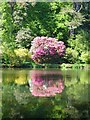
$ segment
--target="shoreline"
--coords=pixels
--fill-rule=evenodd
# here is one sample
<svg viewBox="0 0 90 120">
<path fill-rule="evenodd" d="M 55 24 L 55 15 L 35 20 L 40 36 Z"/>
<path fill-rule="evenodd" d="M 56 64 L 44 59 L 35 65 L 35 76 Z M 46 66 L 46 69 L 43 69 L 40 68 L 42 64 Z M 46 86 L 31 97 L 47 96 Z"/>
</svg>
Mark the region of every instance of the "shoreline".
<svg viewBox="0 0 90 120">
<path fill-rule="evenodd" d="M 40 64 L 30 65 L 26 66 L 28 65 L 24 66 L 26 65 L 18 66 L 11 66 L 3 64 L 0 66 L 0 68 L 33 68 L 31 69 L 36 68 L 42 68 L 46 69 L 51 68 L 66 69 L 88 69 L 86 70 L 90 69 L 90 64 L 75 64 L 77 63 L 73 64 L 68 64 L 65 63 L 61 64 L 45 64 L 39 65 Z"/>
</svg>

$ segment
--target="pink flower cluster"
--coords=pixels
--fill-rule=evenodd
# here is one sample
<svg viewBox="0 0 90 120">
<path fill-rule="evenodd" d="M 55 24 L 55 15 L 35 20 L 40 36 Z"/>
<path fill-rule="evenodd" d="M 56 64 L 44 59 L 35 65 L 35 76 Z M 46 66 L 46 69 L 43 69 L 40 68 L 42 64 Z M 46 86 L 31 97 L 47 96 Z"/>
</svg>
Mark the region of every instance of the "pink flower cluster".
<svg viewBox="0 0 90 120">
<path fill-rule="evenodd" d="M 30 90 L 33 96 L 45 97 L 54 96 L 58 93 L 62 93 L 62 92 L 64 88 L 64 86 L 63 81 L 61 76 L 60 78 L 60 73 L 58 74 L 59 73 L 54 73 L 54 75 L 52 71 L 52 73 L 48 71 L 33 70 L 31 72 L 31 76 L 32 80 L 28 82 L 31 84 L 29 84 L 30 86 Z M 57 75 L 57 80 L 54 79 L 55 76 L 55 79 Z"/>
<path fill-rule="evenodd" d="M 35 61 L 39 63 L 41 63 L 51 60 L 54 56 L 55 58 L 62 57 L 64 55 L 65 51 L 65 47 L 64 42 L 60 41 L 57 40 L 57 39 L 49 37 L 50 38 L 46 37 L 45 37 L 41 36 L 43 37 L 38 37 L 34 38 L 34 40 L 32 42 L 30 51 L 31 55 L 31 58 Z"/>
</svg>

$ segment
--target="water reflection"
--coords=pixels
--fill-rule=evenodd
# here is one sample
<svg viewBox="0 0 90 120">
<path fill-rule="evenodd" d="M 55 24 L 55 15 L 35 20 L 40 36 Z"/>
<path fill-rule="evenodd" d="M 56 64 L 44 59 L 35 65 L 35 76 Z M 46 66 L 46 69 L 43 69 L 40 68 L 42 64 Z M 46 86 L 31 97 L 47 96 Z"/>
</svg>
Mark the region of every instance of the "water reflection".
<svg viewBox="0 0 90 120">
<path fill-rule="evenodd" d="M 31 80 L 29 80 L 30 90 L 30 91 L 34 97 L 35 96 L 45 97 L 48 96 L 46 97 L 53 96 L 54 96 L 58 93 L 62 93 L 62 92 L 64 88 L 63 78 L 61 74 L 61 72 L 57 71 L 55 71 L 51 70 L 53 71 L 39 70 L 31 70 L 30 73 Z"/>
<path fill-rule="evenodd" d="M 27 79 L 28 75 L 28 70 L 20 69 L 5 69 L 3 73 L 2 71 L 2 75 L 3 83 L 6 84 L 11 84 L 9 83 L 19 85 L 24 85 L 28 83 Z"/>
<path fill-rule="evenodd" d="M 2 116 L 2 71 L 0 69 L 0 120 L 1 120 Z"/>
<path fill-rule="evenodd" d="M 25 71 L 23 70 L 19 71 L 18 72 L 14 82 L 17 84 L 22 85 L 27 84 L 27 75 Z"/>
<path fill-rule="evenodd" d="M 2 107 L 2 113 L 0 113 L 0 117 L 2 117 L 2 120 L 6 120 L 11 119 L 16 120 L 20 119 L 33 118 L 50 118 L 50 119 L 54 118 L 58 118 L 61 120 L 67 120 L 65 119 L 72 120 L 77 120 L 75 119 L 82 120 L 89 120 L 89 116 L 90 104 L 90 94 L 89 96 L 90 88 L 89 90 L 90 86 L 89 80 L 90 76 L 90 70 L 66 70 L 60 71 L 60 69 L 56 70 L 57 69 L 46 70 L 42 70 L 18 69 L 3 69 L 2 72 L 2 80 L 3 84 L 1 85 L 3 89 L 1 89 L 2 91 L 2 101 L 0 101 L 0 107 Z M 34 88 L 35 90 L 36 93 L 33 93 Z M 37 97 L 37 96 L 41 96 L 42 97 Z"/>
</svg>

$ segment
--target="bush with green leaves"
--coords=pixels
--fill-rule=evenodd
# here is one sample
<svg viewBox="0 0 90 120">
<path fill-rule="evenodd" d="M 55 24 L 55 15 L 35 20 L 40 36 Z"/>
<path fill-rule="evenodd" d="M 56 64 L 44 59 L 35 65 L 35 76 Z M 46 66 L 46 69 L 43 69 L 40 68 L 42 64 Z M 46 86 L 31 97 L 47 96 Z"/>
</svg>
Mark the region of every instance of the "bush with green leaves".
<svg viewBox="0 0 90 120">
<path fill-rule="evenodd" d="M 78 51 L 75 50 L 71 48 L 67 48 L 66 50 L 66 54 L 65 57 L 68 61 L 70 63 L 75 63 L 78 59 L 79 54 Z"/>
<path fill-rule="evenodd" d="M 86 3 L 83 3 L 83 7 L 81 11 L 80 12 L 76 12 L 73 8 L 73 3 L 69 2 L 36 2 L 36 3 L 32 5 L 32 3 L 28 2 L 18 3 L 20 2 L 4 2 L 0 4 L 0 13 L 2 13 L 2 16 L 0 16 L 0 39 L 2 36 L 2 44 L 4 47 L 4 51 L 8 51 L 9 48 L 10 52 L 10 53 L 14 53 L 14 49 L 21 48 L 26 48 L 26 49 L 30 48 L 33 37 L 40 36 L 44 36 L 57 38 L 59 41 L 63 41 L 65 43 L 67 50 L 67 54 L 66 61 L 64 62 L 73 63 L 78 63 L 82 62 L 85 63 L 89 63 L 87 56 L 86 58 L 87 60 L 82 60 L 82 52 L 89 51 L 90 51 L 90 41 L 89 37 L 90 31 L 89 29 L 90 25 L 90 20 L 89 15 L 90 11 L 87 9 L 86 11 Z M 1 62 L 11 63 L 10 60 L 14 57 L 9 58 L 7 54 L 8 53 L 3 52 L 3 61 Z M 72 26 L 73 27 L 74 33 L 74 39 L 71 35 L 70 37 L 70 31 Z M 70 54 L 68 48 L 70 48 L 72 54 L 75 52 L 76 55 L 73 57 L 73 54 L 72 57 L 73 58 L 70 58 Z M 90 2 L 88 3 L 88 6 L 90 6 Z M 78 56 L 77 54 L 78 52 Z"/>
<path fill-rule="evenodd" d="M 83 63 L 90 64 L 90 51 L 85 51 L 87 52 L 82 52 L 80 58 L 80 59 Z"/>
<path fill-rule="evenodd" d="M 71 36 L 69 40 L 68 41 L 68 46 L 66 52 L 66 58 L 69 63 L 83 63 L 81 62 L 85 63 L 89 63 L 90 62 L 88 54 L 88 51 L 90 51 L 89 44 L 89 36 L 88 32 L 84 31 L 85 30 L 80 30 L 75 36 Z"/>
<path fill-rule="evenodd" d="M 14 50 L 5 48 L 3 50 L 2 61 L 5 65 L 6 63 L 6 66 L 15 67 L 13 66 L 17 67 L 25 65 L 27 61 L 28 63 L 28 60 L 30 64 L 30 54 L 27 52 L 29 52 L 28 49 L 23 48 L 15 49 Z"/>
<path fill-rule="evenodd" d="M 31 32 L 29 28 L 24 28 L 20 29 L 17 33 L 16 38 L 16 40 L 15 40 L 18 47 L 30 48 L 32 39 L 33 39 L 33 35 L 32 37 Z"/>
</svg>

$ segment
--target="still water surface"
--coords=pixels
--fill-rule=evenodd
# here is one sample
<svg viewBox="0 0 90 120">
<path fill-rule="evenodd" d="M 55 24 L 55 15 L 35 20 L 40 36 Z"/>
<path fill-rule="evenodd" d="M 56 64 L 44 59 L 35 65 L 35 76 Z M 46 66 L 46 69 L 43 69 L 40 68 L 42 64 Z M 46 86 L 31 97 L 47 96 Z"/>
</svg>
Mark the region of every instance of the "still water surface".
<svg viewBox="0 0 90 120">
<path fill-rule="evenodd" d="M 2 84 L 0 83 L 0 89 L 2 85 L 2 87 L 0 94 L 2 96 L 0 100 L 0 117 L 4 120 L 10 119 L 14 120 L 30 118 L 58 118 L 61 120 L 72 120 L 76 119 L 81 120 L 89 120 L 89 115 L 90 97 L 89 93 L 90 89 L 89 89 L 90 84 L 89 80 L 90 76 L 90 70 L 68 70 L 52 69 L 47 70 L 39 69 L 34 70 L 26 69 L 2 69 L 0 72 L 2 71 Z"/>
</svg>

